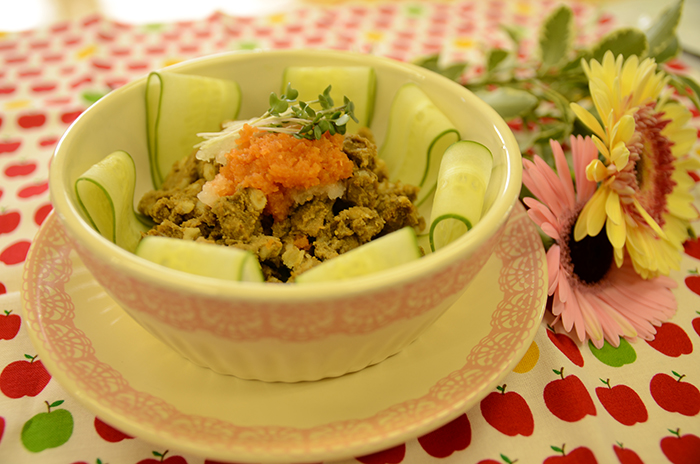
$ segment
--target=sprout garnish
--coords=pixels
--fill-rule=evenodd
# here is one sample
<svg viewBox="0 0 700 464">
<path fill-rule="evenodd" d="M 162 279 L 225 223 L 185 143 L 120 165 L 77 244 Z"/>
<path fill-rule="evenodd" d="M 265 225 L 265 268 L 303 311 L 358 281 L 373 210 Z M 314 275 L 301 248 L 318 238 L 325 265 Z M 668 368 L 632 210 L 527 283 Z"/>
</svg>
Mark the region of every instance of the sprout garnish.
<svg viewBox="0 0 700 464">
<path fill-rule="evenodd" d="M 330 95 L 331 88 L 330 84 L 316 100 L 307 102 L 301 101 L 297 102 L 298 92 L 288 84 L 285 93 L 279 96 L 272 91 L 269 99 L 270 107 L 261 117 L 243 121 L 232 121 L 224 124 L 223 130 L 219 132 L 208 132 L 196 134 L 206 140 L 194 146 L 199 149 L 196 157 L 202 160 L 210 160 L 214 158 L 221 164 L 225 164 L 225 154 L 235 147 L 235 141 L 238 137 L 239 132 L 245 124 L 271 132 L 288 133 L 299 139 L 319 140 L 326 131 L 333 135 L 337 133 L 343 135 L 346 131 L 346 124 L 351 120 L 358 122 L 354 114 L 354 103 L 344 96 L 344 104 L 340 106 L 334 106 L 334 102 Z M 314 110 L 311 105 L 318 105 L 321 109 Z"/>
</svg>

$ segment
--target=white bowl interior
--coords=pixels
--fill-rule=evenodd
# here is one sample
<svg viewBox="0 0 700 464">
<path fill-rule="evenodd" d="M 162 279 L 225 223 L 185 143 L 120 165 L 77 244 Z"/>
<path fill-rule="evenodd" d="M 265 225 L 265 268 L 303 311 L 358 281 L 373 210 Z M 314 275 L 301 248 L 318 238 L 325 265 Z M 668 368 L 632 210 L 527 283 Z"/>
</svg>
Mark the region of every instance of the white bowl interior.
<svg viewBox="0 0 700 464">
<path fill-rule="evenodd" d="M 487 196 L 489 208 L 480 221 L 469 233 L 445 249 L 396 270 L 386 271 L 381 279 L 371 278 L 371 285 L 382 285 L 382 278 L 399 279 L 428 271 L 431 266 L 441 266 L 455 256 L 473 251 L 505 221 L 520 191 L 521 162 L 517 144 L 510 130 L 496 112 L 459 84 L 419 67 L 383 58 L 337 51 L 263 51 L 229 53 L 201 58 L 170 67 L 170 71 L 236 80 L 240 84 L 243 96 L 239 118 L 251 118 L 267 110 L 269 93 L 281 91 L 283 70 L 290 65 L 321 66 L 366 65 L 374 67 L 377 74 L 376 104 L 371 126 L 380 147 L 386 131 L 391 103 L 397 88 L 408 82 L 416 83 L 451 120 L 464 139 L 475 140 L 489 147 L 494 156 L 494 168 Z M 124 150 L 133 157 L 137 168 L 135 203 L 152 187 L 149 171 L 144 100 L 146 82 L 145 77 L 114 91 L 84 112 L 74 123 L 59 142 L 51 169 L 50 184 L 52 199 L 58 214 L 73 236 L 93 252 L 110 255 L 110 259 L 137 273 L 153 274 L 153 266 L 100 237 L 88 224 L 78 206 L 73 186 L 77 178 L 91 166 L 115 150 Z M 195 285 L 221 289 L 222 284 L 194 278 Z M 273 286 L 272 292 L 299 292 L 298 286 Z M 351 287 L 344 283 L 333 283 L 328 290 L 332 292 Z M 174 274 L 165 269 L 164 276 L 171 278 Z M 421 210 L 428 220 L 429 208 Z"/>
</svg>

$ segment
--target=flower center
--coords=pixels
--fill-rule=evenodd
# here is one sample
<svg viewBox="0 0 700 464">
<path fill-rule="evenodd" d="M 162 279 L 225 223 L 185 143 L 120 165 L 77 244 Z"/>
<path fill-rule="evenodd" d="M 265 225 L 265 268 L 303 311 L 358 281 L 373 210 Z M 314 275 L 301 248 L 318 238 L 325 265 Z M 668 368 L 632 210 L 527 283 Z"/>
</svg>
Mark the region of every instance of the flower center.
<svg viewBox="0 0 700 464">
<path fill-rule="evenodd" d="M 611 268 L 614 257 L 614 250 L 603 229 L 596 237 L 588 235 L 578 242 L 574 238 L 574 226 L 580 213 L 580 207 L 568 221 L 563 222 L 561 234 L 564 243 L 559 243 L 561 251 L 561 262 L 568 273 L 579 284 L 589 286 L 594 285 L 601 281 Z"/>
<path fill-rule="evenodd" d="M 639 109 L 635 114 L 635 132 L 634 143 L 630 144 L 630 162 L 627 167 L 632 170 L 626 178 L 625 184 L 629 185 L 635 191 L 626 195 L 633 195 L 647 212 L 661 227 L 664 223 L 663 214 L 667 211 L 667 197 L 672 191 L 676 183 L 672 178 L 674 167 L 674 158 L 671 151 L 673 142 L 661 133 L 670 120 L 663 119 L 664 113 L 656 111 L 654 102 Z M 644 222 L 641 216 L 631 205 L 631 201 L 626 201 L 622 202 L 628 206 L 627 211 L 638 222 Z"/>
</svg>

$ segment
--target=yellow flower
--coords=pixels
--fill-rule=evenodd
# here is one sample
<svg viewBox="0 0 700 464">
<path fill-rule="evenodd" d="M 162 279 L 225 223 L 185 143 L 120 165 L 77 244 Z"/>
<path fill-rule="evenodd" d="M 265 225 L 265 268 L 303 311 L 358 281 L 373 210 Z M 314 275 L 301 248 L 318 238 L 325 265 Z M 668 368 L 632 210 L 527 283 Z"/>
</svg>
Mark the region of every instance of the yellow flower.
<svg viewBox="0 0 700 464">
<path fill-rule="evenodd" d="M 595 60 L 581 62 L 588 79 L 592 102 L 600 119 L 576 103 L 570 105 L 578 118 L 593 131 L 593 140 L 603 159 L 592 161 L 586 168 L 587 179 L 600 183 L 595 193 L 584 207 L 575 226 L 574 237 L 577 242 L 587 236 L 596 236 L 605 227 L 607 236 L 614 249 L 615 263 L 622 266 L 626 250 L 636 271 L 646 279 L 679 268 L 683 242 L 688 238 L 688 222 L 698 217 L 690 190 L 694 184 L 688 170 L 700 168 L 700 163 L 690 152 L 696 137 L 696 131 L 686 125 L 692 116 L 685 106 L 669 99 L 665 91 L 668 78 L 663 72 L 657 72 L 656 63 L 651 59 L 639 60 L 635 55 L 624 60 L 621 55 L 616 58 L 608 50 L 601 63 Z"/>
</svg>

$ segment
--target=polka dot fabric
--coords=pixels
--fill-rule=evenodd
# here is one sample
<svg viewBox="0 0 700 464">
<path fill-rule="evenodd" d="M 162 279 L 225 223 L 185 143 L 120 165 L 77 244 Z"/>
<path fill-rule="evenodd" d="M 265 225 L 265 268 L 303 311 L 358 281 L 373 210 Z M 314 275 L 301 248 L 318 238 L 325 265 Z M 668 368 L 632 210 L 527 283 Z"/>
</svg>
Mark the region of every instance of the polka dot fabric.
<svg viewBox="0 0 700 464">
<path fill-rule="evenodd" d="M 215 464 L 208 458 L 165 449 L 125 434 L 90 413 L 52 378 L 29 341 L 19 303 L 22 267 L 35 234 L 52 209 L 48 195 L 48 170 L 51 154 L 62 133 L 83 110 L 106 93 L 152 70 L 189 58 L 230 50 L 266 48 L 331 48 L 378 54 L 405 61 L 440 51 L 445 62 L 468 61 L 467 79 L 482 72 L 484 48 L 509 45 L 499 24 L 515 24 L 533 32 L 556 3 L 551 1 L 490 1 L 342 3 L 327 7 L 305 5 L 277 14 L 260 17 L 233 17 L 217 13 L 201 21 L 135 26 L 121 24 L 96 16 L 0 37 L 0 283 L 0 461 L 16 463 L 122 463 Z M 346 462 L 378 464 L 457 462 L 462 463 L 700 463 L 700 291 L 700 241 L 687 242 L 680 271 L 674 273 L 678 313 L 660 327 L 655 341 L 624 342 L 617 348 L 576 343 L 548 314 L 523 359 L 481 403 L 438 429 L 410 441 L 373 454 L 348 458 Z M 573 4 L 580 43 L 589 43 L 612 29 L 615 19 L 583 4 Z M 521 59 L 531 54 L 536 36 L 531 34 L 522 42 Z M 691 72 L 681 61 L 671 63 L 677 72 Z M 700 127 L 698 113 L 693 120 Z"/>
</svg>

